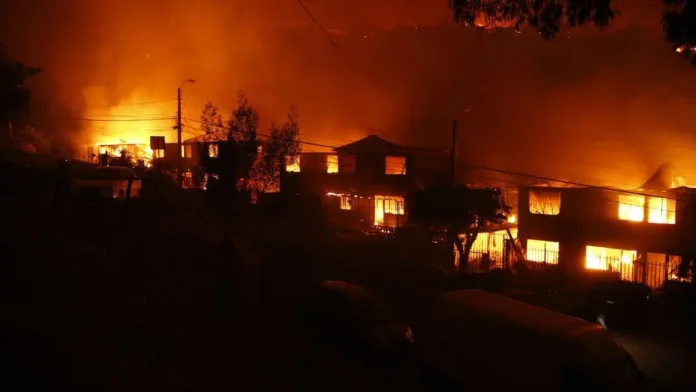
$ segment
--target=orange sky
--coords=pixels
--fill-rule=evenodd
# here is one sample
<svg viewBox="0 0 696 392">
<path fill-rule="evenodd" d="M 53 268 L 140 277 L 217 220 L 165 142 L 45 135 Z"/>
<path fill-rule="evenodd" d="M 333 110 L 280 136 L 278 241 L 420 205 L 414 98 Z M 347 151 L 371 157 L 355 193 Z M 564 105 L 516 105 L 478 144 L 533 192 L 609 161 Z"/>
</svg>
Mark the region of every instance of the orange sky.
<svg viewBox="0 0 696 392">
<path fill-rule="evenodd" d="M 174 116 L 176 88 L 183 79 L 197 79 L 196 85 L 185 85 L 184 117 L 198 119 L 204 101 L 213 100 L 225 114 L 233 108 L 237 91 L 242 88 L 261 114 L 263 131 L 274 121 L 282 121 L 290 104 L 298 105 L 304 140 L 334 145 L 374 132 L 396 142 L 448 147 L 451 119 L 459 118 L 462 159 L 481 164 L 582 181 L 636 185 L 668 158 L 683 176 L 696 180 L 696 169 L 691 152 L 696 146 L 690 110 L 696 103 L 696 71 L 672 53 L 660 34 L 661 0 L 618 3 L 622 14 L 612 27 L 601 33 L 590 28 L 572 31 L 552 42 L 545 42 L 529 31 L 517 36 L 508 31 L 489 33 L 452 26 L 444 0 L 374 1 L 304 0 L 324 26 L 340 35 L 337 51 L 325 39 L 294 0 L 102 1 L 74 0 L 54 1 L 27 0 L 4 7 L 0 37 L 14 55 L 46 70 L 34 82 L 37 123 L 74 144 L 106 138 L 145 139 L 151 134 L 163 134 L 173 141 L 172 121 L 75 122 L 76 118 L 132 119 Z M 187 130 L 192 137 L 198 124 L 189 120 Z"/>
</svg>

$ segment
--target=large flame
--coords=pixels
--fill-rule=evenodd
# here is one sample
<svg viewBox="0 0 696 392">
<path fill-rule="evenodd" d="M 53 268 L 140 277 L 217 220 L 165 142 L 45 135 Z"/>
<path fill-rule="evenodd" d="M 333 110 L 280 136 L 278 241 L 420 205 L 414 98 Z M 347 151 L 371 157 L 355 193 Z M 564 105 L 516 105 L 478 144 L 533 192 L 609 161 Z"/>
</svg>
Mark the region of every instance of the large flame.
<svg viewBox="0 0 696 392">
<path fill-rule="evenodd" d="M 149 145 L 150 136 L 164 136 L 168 142 L 174 142 L 176 137 L 175 126 L 176 100 L 156 99 L 145 91 L 135 91 L 129 95 L 111 103 L 106 98 L 106 89 L 93 87 L 85 90 L 86 105 L 83 115 L 88 123 L 86 137 L 88 143 L 114 144 L 127 143 L 142 145 Z"/>
</svg>

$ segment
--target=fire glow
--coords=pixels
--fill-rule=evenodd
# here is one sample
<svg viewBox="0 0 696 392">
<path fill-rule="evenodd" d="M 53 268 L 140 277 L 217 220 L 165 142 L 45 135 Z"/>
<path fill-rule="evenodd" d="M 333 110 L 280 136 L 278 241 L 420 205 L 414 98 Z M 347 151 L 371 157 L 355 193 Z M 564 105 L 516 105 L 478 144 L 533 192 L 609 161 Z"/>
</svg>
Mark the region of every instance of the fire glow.
<svg viewBox="0 0 696 392">
<path fill-rule="evenodd" d="M 151 93 L 141 91 L 137 91 L 120 100 L 114 105 L 110 105 L 105 92 L 101 89 L 86 89 L 84 93 L 87 105 L 83 111 L 83 116 L 87 121 L 84 136 L 85 144 L 96 153 L 119 158 L 124 150 L 135 161 L 144 161 L 146 165 L 150 164 L 153 156 L 153 152 L 149 145 L 150 136 L 163 136 L 167 141 L 171 142 L 175 140 L 174 117 L 171 113 L 176 112 L 176 100 L 154 100 Z"/>
</svg>

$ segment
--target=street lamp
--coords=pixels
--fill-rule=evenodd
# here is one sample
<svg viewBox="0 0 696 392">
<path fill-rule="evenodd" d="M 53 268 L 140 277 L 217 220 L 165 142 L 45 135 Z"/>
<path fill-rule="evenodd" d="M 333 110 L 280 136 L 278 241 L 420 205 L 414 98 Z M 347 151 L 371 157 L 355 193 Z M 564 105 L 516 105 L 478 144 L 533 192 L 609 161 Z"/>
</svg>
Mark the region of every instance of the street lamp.
<svg viewBox="0 0 696 392">
<path fill-rule="evenodd" d="M 182 106 L 181 93 L 183 85 L 187 83 L 193 83 L 197 82 L 193 79 L 187 79 L 182 82 L 178 88 L 177 93 L 177 148 L 179 152 L 178 164 L 177 173 L 177 182 L 180 189 L 182 186 L 182 178 L 184 151 L 182 151 Z"/>
</svg>

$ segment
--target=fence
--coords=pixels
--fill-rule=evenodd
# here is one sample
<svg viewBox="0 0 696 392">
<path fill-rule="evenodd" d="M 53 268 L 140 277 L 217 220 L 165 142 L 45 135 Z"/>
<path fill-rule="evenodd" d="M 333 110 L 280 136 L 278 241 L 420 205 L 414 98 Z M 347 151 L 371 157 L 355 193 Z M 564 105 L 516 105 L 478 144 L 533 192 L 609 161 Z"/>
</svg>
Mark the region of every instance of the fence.
<svg viewBox="0 0 696 392">
<path fill-rule="evenodd" d="M 661 289 L 667 280 L 686 281 L 693 281 L 693 275 L 686 278 L 679 278 L 677 272 L 682 259 L 677 256 L 667 256 L 648 253 L 648 258 L 618 257 L 595 257 L 584 260 L 585 268 L 589 271 L 602 271 L 608 275 L 613 275 L 618 279 L 626 281 L 645 284 L 655 290 Z M 557 268 L 559 261 L 559 253 L 557 249 L 548 247 L 527 249 L 523 259 L 514 251 L 514 247 L 520 245 L 514 241 L 506 238 L 501 238 L 503 245 L 500 251 L 497 246 L 473 247 L 470 253 L 467 273 L 484 273 L 497 268 L 510 269 L 544 270 Z"/>
<path fill-rule="evenodd" d="M 664 286 L 664 282 L 668 280 L 675 280 L 679 281 L 690 280 L 693 278 L 682 278 L 678 277 L 678 270 L 681 262 L 681 258 L 677 256 L 664 257 L 663 255 L 662 260 L 647 258 L 630 259 L 615 257 L 605 257 L 593 260 L 592 266 L 586 266 L 588 269 L 606 271 L 616 274 L 621 280 L 638 283 L 642 283 L 654 289 L 660 289 Z"/>
</svg>

